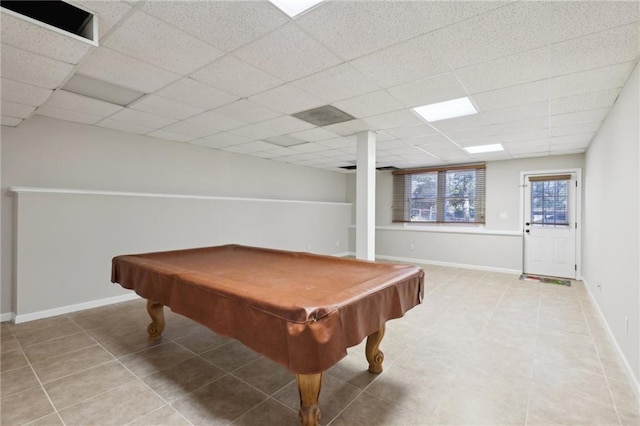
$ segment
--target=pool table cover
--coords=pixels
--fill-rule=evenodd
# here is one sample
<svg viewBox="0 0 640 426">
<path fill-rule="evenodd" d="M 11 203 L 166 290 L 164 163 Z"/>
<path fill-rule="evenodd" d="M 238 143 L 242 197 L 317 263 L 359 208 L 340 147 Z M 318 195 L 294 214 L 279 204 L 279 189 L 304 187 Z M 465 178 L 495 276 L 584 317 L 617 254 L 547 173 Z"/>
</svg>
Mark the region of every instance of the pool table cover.
<svg viewBox="0 0 640 426">
<path fill-rule="evenodd" d="M 402 317 L 407 311 L 421 302 L 424 284 L 424 272 L 416 266 L 379 263 L 305 253 L 232 245 L 118 256 L 112 260 L 112 281 L 134 291 L 143 298 L 169 306 L 172 311 L 190 318 L 218 333 L 231 337 L 298 374 L 309 374 L 323 372 L 344 357 L 348 347 L 356 345 L 382 327 L 387 320 Z"/>
</svg>

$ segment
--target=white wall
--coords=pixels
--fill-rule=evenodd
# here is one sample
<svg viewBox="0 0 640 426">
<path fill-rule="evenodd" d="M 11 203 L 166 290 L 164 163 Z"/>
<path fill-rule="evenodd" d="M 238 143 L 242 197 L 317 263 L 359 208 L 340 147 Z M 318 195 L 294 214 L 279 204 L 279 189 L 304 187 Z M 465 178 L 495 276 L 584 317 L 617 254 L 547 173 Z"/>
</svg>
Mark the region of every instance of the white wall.
<svg viewBox="0 0 640 426">
<path fill-rule="evenodd" d="M 519 219 L 522 206 L 520 204 L 520 173 L 524 171 L 535 171 L 580 168 L 584 167 L 584 154 L 544 157 L 488 162 L 486 172 L 486 224 L 482 226 L 461 224 L 444 226 L 415 224 L 406 226 L 392 223 L 392 172 L 378 172 L 376 182 L 376 254 L 381 257 L 420 260 L 432 263 L 472 267 L 509 272 L 521 272 L 522 262 L 522 226 Z M 355 189 L 355 178 L 350 174 L 347 184 L 347 197 L 351 202 Z M 350 228 L 350 244 L 354 241 L 355 231 Z M 506 219 L 499 218 L 501 214 L 506 214 Z M 352 244 L 349 251 L 353 251 Z"/>
<path fill-rule="evenodd" d="M 620 349 L 631 367 L 637 386 L 640 381 L 640 226 L 639 212 L 640 206 L 638 188 L 640 184 L 640 72 L 637 65 L 587 152 L 585 174 L 583 276 Z M 625 318 L 629 319 L 628 333 Z"/>
<path fill-rule="evenodd" d="M 13 311 L 13 294 L 12 289 L 15 272 L 12 249 L 14 236 L 14 198 L 6 189 L 18 186 L 203 195 L 313 201 L 345 202 L 345 175 L 234 154 L 142 136 L 128 134 L 113 130 L 97 128 L 38 116 L 34 116 L 16 128 L 2 127 L 1 179 L 2 187 L 2 276 L 0 313 L 5 314 Z M 335 252 L 345 252 L 347 247 L 336 247 Z"/>
</svg>

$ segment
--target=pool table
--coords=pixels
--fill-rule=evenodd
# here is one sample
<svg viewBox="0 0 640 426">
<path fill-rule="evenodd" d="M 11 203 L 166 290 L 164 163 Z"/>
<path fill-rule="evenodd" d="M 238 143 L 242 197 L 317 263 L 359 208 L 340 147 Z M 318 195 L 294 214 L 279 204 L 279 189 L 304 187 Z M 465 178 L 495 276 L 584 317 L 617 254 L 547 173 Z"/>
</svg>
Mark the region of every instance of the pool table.
<svg viewBox="0 0 640 426">
<path fill-rule="evenodd" d="M 149 339 L 159 339 L 164 328 L 163 306 L 169 306 L 172 311 L 190 318 L 218 333 L 238 340 L 248 347 L 292 371 L 296 376 L 301 402 L 299 417 L 303 425 L 316 425 L 320 418 L 318 399 L 322 382 L 322 373 L 345 356 L 347 348 L 359 344 L 366 337 L 366 355 L 370 372 L 377 374 L 382 371 L 383 354 L 379 349 L 387 320 L 401 317 L 409 310 L 421 302 L 424 289 L 424 272 L 416 266 L 373 262 L 305 253 L 235 245 L 221 246 L 117 256 L 112 260 L 112 282 L 133 290 L 147 301 L 147 309 L 152 321 L 148 328 Z"/>
</svg>

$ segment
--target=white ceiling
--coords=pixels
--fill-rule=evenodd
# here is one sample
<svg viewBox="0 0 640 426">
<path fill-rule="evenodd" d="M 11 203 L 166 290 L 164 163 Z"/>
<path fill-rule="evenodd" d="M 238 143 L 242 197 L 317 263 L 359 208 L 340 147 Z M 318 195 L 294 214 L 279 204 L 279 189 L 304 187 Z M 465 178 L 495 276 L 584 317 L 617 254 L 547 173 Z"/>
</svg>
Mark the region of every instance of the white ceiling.
<svg viewBox="0 0 640 426">
<path fill-rule="evenodd" d="M 1 32 L 2 50 L 2 126 L 18 126 L 34 114 L 305 166 L 339 171 L 355 162 L 355 132 L 366 130 L 376 131 L 378 165 L 399 168 L 584 152 L 615 100 L 640 55 L 640 3 L 636 1 L 541 2 L 329 1 L 292 20 L 267 1 L 68 1 L 94 13 L 99 18 L 99 48 L 2 12 Z M 60 89 L 75 72 L 146 93 L 142 98 L 125 107 L 71 93 Z M 410 108 L 469 95 L 480 114 L 428 124 L 413 114 Z M 290 116 L 294 113 L 330 103 L 357 119 L 320 128 Z M 462 147 L 502 142 L 505 152 L 470 155 Z"/>
</svg>

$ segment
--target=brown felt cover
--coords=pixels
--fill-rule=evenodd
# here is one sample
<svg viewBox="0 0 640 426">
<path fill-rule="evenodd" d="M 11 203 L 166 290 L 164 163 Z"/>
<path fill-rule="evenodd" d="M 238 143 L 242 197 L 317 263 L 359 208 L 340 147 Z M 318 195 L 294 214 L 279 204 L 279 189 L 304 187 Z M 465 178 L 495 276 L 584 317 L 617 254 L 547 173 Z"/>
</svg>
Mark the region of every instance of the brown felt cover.
<svg viewBox="0 0 640 426">
<path fill-rule="evenodd" d="M 112 281 L 133 290 L 142 297 L 168 306 L 175 312 L 191 318 L 216 332 L 239 340 L 247 346 L 297 373 L 308 374 L 324 371 L 346 355 L 346 349 L 359 343 L 367 336 L 378 330 L 389 319 L 398 318 L 422 301 L 424 272 L 416 266 L 378 263 L 304 253 L 231 245 L 224 246 L 120 256 L 114 257 L 112 265 Z"/>
</svg>

